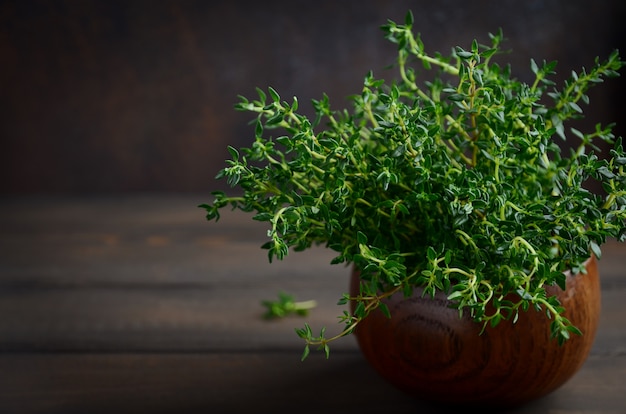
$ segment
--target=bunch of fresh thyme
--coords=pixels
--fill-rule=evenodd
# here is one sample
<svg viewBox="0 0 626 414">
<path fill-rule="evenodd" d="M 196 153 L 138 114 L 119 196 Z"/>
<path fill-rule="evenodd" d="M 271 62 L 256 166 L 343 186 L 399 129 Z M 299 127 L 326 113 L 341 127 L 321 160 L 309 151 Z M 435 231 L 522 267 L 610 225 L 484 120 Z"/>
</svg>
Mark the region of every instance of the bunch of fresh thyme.
<svg viewBox="0 0 626 414">
<path fill-rule="evenodd" d="M 560 88 L 551 80 L 556 62 L 530 63 L 535 79 L 530 85 L 513 78 L 510 67 L 495 63 L 503 38 L 502 32 L 490 35 L 491 44 L 484 46 L 473 40 L 468 50 L 457 46 L 449 56 L 427 54 L 419 36 L 412 33 L 413 18 L 409 12 L 403 25 L 390 21 L 382 27 L 387 38 L 398 46 L 398 81 L 386 82 L 369 73 L 350 110 L 332 110 L 327 96 L 312 102 L 316 115 L 312 120 L 298 113 L 298 99 L 286 103 L 274 89 L 258 90 L 258 100 L 241 99 L 235 108 L 255 114 L 255 140 L 249 148 L 228 148 L 231 158 L 217 176 L 242 189 L 242 195 L 230 195 L 217 191 L 213 204 L 203 204 L 209 220 L 219 219 L 219 210 L 227 206 L 254 213 L 253 219 L 269 223 L 267 248 L 270 261 L 321 243 L 338 253 L 333 263 L 352 263 L 360 269 L 363 282 L 360 294 L 354 298 L 345 293 L 339 303 L 356 302 L 356 311 L 339 316 L 346 328 L 337 336 L 314 335 L 308 324 L 296 333 L 306 341 L 304 359 L 313 345 L 329 353 L 329 342 L 347 334 L 376 307 L 389 313 L 381 299 L 400 291 L 409 296 L 415 286 L 423 287 L 426 294 L 443 291 L 461 312 L 469 312 L 478 323 L 496 325 L 504 318 L 516 318 L 519 310 L 541 309 L 552 318 L 552 334 L 561 343 L 578 331 L 563 315 L 559 300 L 546 294 L 545 285 L 565 285 L 564 270 L 584 271 L 583 263 L 592 253 L 599 257 L 606 238 L 626 239 L 626 159 L 621 140 L 612 134 L 612 125 L 597 125 L 594 131 L 584 132 L 568 127 L 567 122 L 582 117 L 588 88 L 616 75 L 623 64 L 616 50 L 604 62 L 597 59 L 589 71 L 574 72 Z M 435 73 L 431 80 L 419 82 L 416 62 Z M 614 147 L 602 158 L 598 156 L 597 140 L 608 142 Z M 591 179 L 600 182 L 605 194 L 595 194 L 585 187 Z M 559 140 L 579 140 L 572 150 L 563 151 Z"/>
</svg>

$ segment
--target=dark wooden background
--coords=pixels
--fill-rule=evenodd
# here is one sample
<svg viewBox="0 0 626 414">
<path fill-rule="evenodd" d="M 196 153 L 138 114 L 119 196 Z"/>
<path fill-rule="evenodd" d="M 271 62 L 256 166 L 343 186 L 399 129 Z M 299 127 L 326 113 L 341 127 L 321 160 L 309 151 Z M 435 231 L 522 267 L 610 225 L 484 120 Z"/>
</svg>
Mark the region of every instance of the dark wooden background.
<svg viewBox="0 0 626 414">
<path fill-rule="evenodd" d="M 393 1 L 316 1 L 92 0 L 0 0 L 0 195 L 39 193 L 49 194 L 110 193 L 139 191 L 206 192 L 222 184 L 212 180 L 227 155 L 226 145 L 247 145 L 252 138 L 248 115 L 232 110 L 238 94 L 253 97 L 255 86 L 276 88 L 284 97 L 298 96 L 306 112 L 309 100 L 327 92 L 336 108 L 348 105 L 344 97 L 359 91 L 364 74 L 371 69 L 380 77 L 392 77 L 382 69 L 394 59 L 395 47 L 383 39 L 379 28 L 388 18 L 401 22 L 408 8 L 413 10 L 416 30 L 422 33 L 429 51 L 447 52 L 454 45 L 469 45 L 473 38 L 486 39 L 486 34 L 504 28 L 515 73 L 522 79 L 529 76 L 529 58 L 559 61 L 559 77 L 591 64 L 595 56 L 605 57 L 615 47 L 626 50 L 624 24 L 626 7 L 622 1 L 603 0 Z M 624 80 L 613 80 L 591 94 L 593 104 L 588 113 L 588 123 L 622 121 Z"/>
</svg>

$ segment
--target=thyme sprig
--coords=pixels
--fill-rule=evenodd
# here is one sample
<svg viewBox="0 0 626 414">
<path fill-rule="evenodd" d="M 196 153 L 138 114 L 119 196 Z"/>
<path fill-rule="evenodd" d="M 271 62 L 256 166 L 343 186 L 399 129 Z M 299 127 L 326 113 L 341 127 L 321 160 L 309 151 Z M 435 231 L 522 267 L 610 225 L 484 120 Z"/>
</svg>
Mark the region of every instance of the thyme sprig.
<svg viewBox="0 0 626 414">
<path fill-rule="evenodd" d="M 358 296 L 343 295 L 339 304 L 355 302 L 355 311 L 338 317 L 345 327 L 337 336 L 314 335 L 309 325 L 295 331 L 305 342 L 304 359 L 312 345 L 329 354 L 329 343 L 348 334 L 375 308 L 389 313 L 382 299 L 400 291 L 409 296 L 415 287 L 423 287 L 427 296 L 442 290 L 461 312 L 468 312 L 478 323 L 495 325 L 533 307 L 551 318 L 551 334 L 561 343 L 580 331 L 563 316 L 563 308 L 555 297 L 547 295 L 545 287 L 553 284 L 565 288 L 565 270 L 582 271 L 589 254 L 601 255 L 601 246 L 609 238 L 626 240 L 626 159 L 621 138 L 613 136 L 612 125 L 597 125 L 591 133 L 569 127 L 568 122 L 582 117 L 588 89 L 617 74 L 623 64 L 616 50 L 605 60 L 596 59 L 591 69 L 573 73 L 561 88 L 553 80 L 556 62 L 529 62 L 535 78 L 529 85 L 512 77 L 511 68 L 494 62 L 504 39 L 501 31 L 489 35 L 490 44 L 484 46 L 475 41 L 466 49 L 456 46 L 448 56 L 427 53 L 419 35 L 412 32 L 413 17 L 409 12 L 403 25 L 390 21 L 382 27 L 386 38 L 398 46 L 398 81 L 386 82 L 369 73 L 365 76 L 362 91 L 352 98 L 352 109 L 332 110 L 327 95 L 312 102 L 315 115 L 312 120 L 298 112 L 299 100 L 284 101 L 275 89 L 257 90 L 258 99 L 241 98 L 235 109 L 255 114 L 254 143 L 245 149 L 228 148 L 231 158 L 217 176 L 243 191 L 240 196 L 214 191 L 215 201 L 204 205 L 209 220 L 218 220 L 220 209 L 228 206 L 254 214 L 253 219 L 268 223 L 268 259 L 283 259 L 291 249 L 301 251 L 322 244 L 338 253 L 331 263 L 354 264 L 361 272 L 361 287 Z M 597 141 L 604 141 L 613 146 L 609 154 L 600 158 Z M 605 194 L 592 193 L 587 187 L 591 179 L 600 183 Z M 560 140 L 579 140 L 570 151 L 562 150 Z M 435 75 L 420 83 L 420 66 Z"/>
</svg>

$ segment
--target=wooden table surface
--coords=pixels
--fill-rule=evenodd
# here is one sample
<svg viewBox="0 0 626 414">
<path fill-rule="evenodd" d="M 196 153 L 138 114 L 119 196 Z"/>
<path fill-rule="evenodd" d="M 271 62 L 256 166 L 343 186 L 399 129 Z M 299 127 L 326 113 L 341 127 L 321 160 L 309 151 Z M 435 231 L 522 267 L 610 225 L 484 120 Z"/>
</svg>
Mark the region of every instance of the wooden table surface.
<svg viewBox="0 0 626 414">
<path fill-rule="evenodd" d="M 205 221 L 203 211 L 195 206 L 210 199 L 207 195 L 126 195 L 120 196 L 50 197 L 5 197 L 0 200 L 0 413 L 354 413 L 437 413 L 446 411 L 412 399 L 385 383 L 364 361 L 352 336 L 334 343 L 329 361 L 317 352 L 301 363 L 302 342 L 293 331 L 306 321 L 316 330 L 326 325 L 331 333 L 340 329 L 336 318 L 343 309 L 335 304 L 348 285 L 348 268 L 329 264 L 333 254 L 322 248 L 291 254 L 283 261 L 270 264 L 260 245 L 265 241 L 266 227 L 240 212 L 227 213 L 219 223 Z M 577 375 L 553 394 L 510 412 L 520 413 L 599 413 L 626 414 L 626 297 L 625 244 L 607 243 L 600 266 L 603 293 L 601 322 L 591 355 Z M 274 299 L 281 290 L 301 299 L 315 299 L 320 304 L 305 318 L 292 317 L 275 321 L 263 320 L 262 299 Z"/>
</svg>

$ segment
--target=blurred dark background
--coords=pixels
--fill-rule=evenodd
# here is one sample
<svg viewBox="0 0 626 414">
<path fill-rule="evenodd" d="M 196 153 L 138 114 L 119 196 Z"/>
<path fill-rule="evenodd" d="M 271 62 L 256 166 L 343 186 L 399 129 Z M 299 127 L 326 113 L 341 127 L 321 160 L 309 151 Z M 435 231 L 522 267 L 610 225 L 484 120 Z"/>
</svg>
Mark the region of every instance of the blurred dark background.
<svg viewBox="0 0 626 414">
<path fill-rule="evenodd" d="M 383 69 L 395 59 L 395 46 L 384 40 L 379 27 L 389 19 L 401 22 L 409 8 L 415 15 L 415 30 L 421 32 L 428 51 L 448 52 L 453 45 L 468 46 L 473 38 L 486 41 L 488 33 L 502 28 L 514 55 L 510 58 L 515 75 L 529 80 L 529 60 L 557 60 L 560 79 L 591 64 L 595 56 L 606 57 L 613 48 L 620 48 L 624 59 L 626 2 L 606 0 L 393 1 L 373 0 L 316 1 L 96 0 L 0 1 L 0 191 L 1 195 L 149 192 L 207 192 L 225 184 L 213 180 L 228 154 L 225 145 L 245 146 L 253 140 L 248 115 L 232 110 L 239 94 L 254 98 L 254 87 L 274 86 L 286 99 L 296 95 L 307 112 L 309 100 L 327 92 L 335 109 L 349 104 L 344 97 L 360 91 L 364 74 L 371 68 L 378 77 L 393 77 Z M 618 122 L 617 134 L 623 135 L 624 79 L 620 77 L 592 91 L 586 124 Z"/>
</svg>

